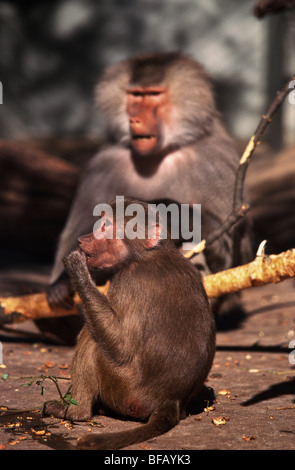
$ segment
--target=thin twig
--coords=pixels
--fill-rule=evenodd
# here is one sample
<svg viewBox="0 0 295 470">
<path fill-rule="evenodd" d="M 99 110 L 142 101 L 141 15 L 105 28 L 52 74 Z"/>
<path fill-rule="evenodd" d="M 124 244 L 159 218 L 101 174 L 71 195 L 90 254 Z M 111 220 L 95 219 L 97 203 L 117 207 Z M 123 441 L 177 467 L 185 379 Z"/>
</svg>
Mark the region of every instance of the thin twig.
<svg viewBox="0 0 295 470">
<path fill-rule="evenodd" d="M 267 127 L 272 120 L 272 117 L 279 108 L 288 94 L 291 90 L 289 86 L 290 82 L 295 79 L 295 73 L 288 81 L 282 90 L 278 91 L 267 111 L 261 118 L 255 132 L 251 137 L 240 160 L 239 166 L 237 171 L 236 176 L 233 200 L 233 208 L 232 212 L 221 226 L 204 240 L 203 240 L 190 251 L 185 254 L 186 257 L 190 259 L 203 251 L 207 247 L 219 238 L 222 234 L 226 232 L 242 218 L 243 218 L 251 206 L 244 202 L 244 182 L 249 162 Z"/>
<path fill-rule="evenodd" d="M 11 378 L 15 379 L 24 380 L 30 380 L 29 384 L 28 382 L 22 385 L 25 386 L 31 386 L 34 381 L 37 385 L 41 385 L 43 388 L 43 382 L 47 379 L 51 380 L 55 385 L 58 392 L 59 396 L 63 403 L 67 403 L 65 396 L 62 393 L 59 386 L 58 381 L 59 380 L 70 380 L 70 378 L 68 377 L 61 377 L 49 375 L 44 375 L 42 374 L 38 376 L 12 376 L 8 374 L 5 378 L 3 376 L 7 375 L 5 374 L 2 375 L 2 380 L 6 381 L 7 379 L 11 379 Z"/>
<path fill-rule="evenodd" d="M 9 416 L 16 414 L 33 412 L 37 412 L 39 413 L 43 405 L 42 403 L 42 405 L 38 405 L 33 408 L 21 409 L 10 409 L 8 408 L 0 410 L 0 416 L 4 416 L 7 414 L 11 415 Z"/>
<path fill-rule="evenodd" d="M 295 73 L 288 81 L 282 90 L 278 91 L 274 99 L 268 109 L 265 115 L 263 115 L 257 127 L 255 132 L 252 136 L 240 160 L 240 164 L 237 172 L 234 195 L 234 202 L 233 206 L 235 210 L 240 207 L 243 203 L 243 194 L 244 182 L 246 173 L 248 166 L 250 160 L 253 155 L 255 149 L 260 143 L 262 137 L 267 127 L 272 120 L 273 116 L 279 108 L 288 94 L 292 90 L 289 86 L 290 82 L 295 79 Z"/>
</svg>

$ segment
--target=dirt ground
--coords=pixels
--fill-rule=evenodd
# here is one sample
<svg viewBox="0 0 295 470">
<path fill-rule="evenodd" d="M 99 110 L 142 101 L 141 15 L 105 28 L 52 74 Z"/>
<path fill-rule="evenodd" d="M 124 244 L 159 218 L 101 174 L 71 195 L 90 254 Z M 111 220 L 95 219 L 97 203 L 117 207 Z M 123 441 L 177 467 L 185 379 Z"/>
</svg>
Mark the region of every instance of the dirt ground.
<svg viewBox="0 0 295 470">
<path fill-rule="evenodd" d="M 295 365 L 291 364 L 293 348 L 289 348 L 290 341 L 295 339 L 295 282 L 292 278 L 279 284 L 245 290 L 241 295 L 246 313 L 244 320 L 231 328 L 217 333 L 217 350 L 213 366 L 205 384 L 214 390 L 216 400 L 210 404 L 206 395 L 202 398 L 202 411 L 192 411 L 188 417 L 168 433 L 143 443 L 131 446 L 128 450 L 230 450 L 295 450 Z M 74 348 L 51 343 L 35 335 L 33 325 L 28 322 L 17 326 L 18 333 L 0 330 L 3 363 L 0 367 L 0 448 L 4 450 L 66 450 L 74 447 L 77 439 L 81 434 L 128 429 L 138 425 L 133 422 L 98 416 L 88 423 L 71 423 L 57 419 L 41 417 L 38 409 L 44 401 L 59 398 L 55 384 L 48 379 L 38 385 L 39 375 L 58 376 L 62 393 L 66 392 L 68 385 L 69 368 Z"/>
</svg>

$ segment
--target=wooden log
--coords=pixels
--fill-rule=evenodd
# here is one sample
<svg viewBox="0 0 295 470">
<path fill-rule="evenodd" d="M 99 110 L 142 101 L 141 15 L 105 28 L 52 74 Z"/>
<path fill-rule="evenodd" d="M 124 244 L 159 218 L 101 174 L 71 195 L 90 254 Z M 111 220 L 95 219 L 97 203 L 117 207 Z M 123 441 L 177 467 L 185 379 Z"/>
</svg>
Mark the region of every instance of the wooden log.
<svg viewBox="0 0 295 470">
<path fill-rule="evenodd" d="M 204 286 L 209 298 L 218 297 L 222 295 L 237 292 L 250 287 L 259 286 L 271 283 L 277 283 L 287 278 L 295 277 L 295 249 L 291 249 L 278 255 L 259 255 L 251 263 L 204 277 Z M 33 320 L 52 317 L 57 317 L 76 314 L 76 308 L 72 310 L 61 310 L 63 309 L 50 310 L 45 293 L 41 293 L 17 297 L 0 298 L 0 324 L 20 322 L 27 320 Z M 103 293 L 107 294 L 108 284 L 104 286 L 98 287 Z M 80 301 L 79 297 L 75 294 L 74 301 L 75 305 Z"/>
<path fill-rule="evenodd" d="M 46 293 L 37 293 L 16 297 L 0 297 L 0 324 L 22 322 L 28 320 L 39 320 L 41 319 L 65 316 L 77 314 L 76 306 L 80 301 L 79 295 L 75 294 L 74 299 L 74 306 L 73 310 L 56 309 L 52 310 L 48 303 Z M 108 284 L 98 287 L 100 291 L 107 294 Z"/>
<path fill-rule="evenodd" d="M 204 277 L 204 286 L 207 293 L 208 297 L 218 297 L 222 295 L 237 292 L 247 288 L 260 286 L 272 283 L 277 283 L 295 276 L 295 249 L 291 249 L 278 255 L 258 256 L 251 263 Z"/>
</svg>

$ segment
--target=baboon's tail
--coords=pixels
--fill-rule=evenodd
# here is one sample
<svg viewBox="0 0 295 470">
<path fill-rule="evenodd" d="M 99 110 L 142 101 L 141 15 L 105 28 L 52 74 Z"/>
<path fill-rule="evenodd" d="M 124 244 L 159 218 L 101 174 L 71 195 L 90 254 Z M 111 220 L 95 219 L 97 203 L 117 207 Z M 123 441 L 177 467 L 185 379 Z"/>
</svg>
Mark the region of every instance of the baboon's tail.
<svg viewBox="0 0 295 470">
<path fill-rule="evenodd" d="M 162 406 L 151 415 L 147 423 L 130 430 L 118 432 L 110 433 L 87 435 L 78 440 L 77 449 L 82 450 L 109 450 L 118 449 L 153 438 L 166 432 L 177 424 L 180 420 L 179 403 L 178 401 L 173 401 Z"/>
</svg>

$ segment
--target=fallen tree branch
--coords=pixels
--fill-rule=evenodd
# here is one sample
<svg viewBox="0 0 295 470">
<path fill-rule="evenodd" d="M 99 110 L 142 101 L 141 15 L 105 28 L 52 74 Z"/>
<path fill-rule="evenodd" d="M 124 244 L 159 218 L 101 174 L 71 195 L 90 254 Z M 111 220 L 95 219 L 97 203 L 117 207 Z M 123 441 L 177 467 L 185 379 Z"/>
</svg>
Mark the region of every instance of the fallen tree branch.
<svg viewBox="0 0 295 470">
<path fill-rule="evenodd" d="M 41 292 L 43 293 L 32 294 L 14 297 L 0 297 L 0 324 L 11 323 L 17 323 L 29 320 L 38 320 L 46 318 L 66 316 L 70 315 L 77 314 L 76 305 L 81 301 L 77 294 L 74 295 L 74 306 L 72 310 L 60 309 L 59 308 L 51 309 L 48 303 L 46 292 Z M 107 294 L 108 284 L 97 287 L 101 292 Z"/>
<path fill-rule="evenodd" d="M 237 292 L 252 287 L 260 286 L 272 283 L 277 283 L 295 276 L 295 249 L 291 249 L 278 255 L 258 255 L 251 263 L 204 277 L 204 284 L 208 297 L 218 297 L 222 295 Z"/>
<path fill-rule="evenodd" d="M 267 111 L 261 118 L 259 123 L 254 133 L 251 137 L 240 160 L 239 166 L 236 175 L 232 212 L 221 226 L 215 231 L 210 234 L 206 239 L 202 241 L 185 254 L 185 257 L 190 259 L 203 251 L 208 246 L 218 239 L 222 234 L 226 232 L 242 218 L 248 211 L 250 207 L 247 203 L 244 202 L 243 194 L 244 190 L 244 184 L 246 173 L 250 160 L 253 155 L 255 149 L 259 144 L 264 133 L 273 116 L 291 90 L 289 86 L 291 81 L 295 80 L 295 73 L 288 81 L 282 90 L 278 91 Z"/>
<path fill-rule="evenodd" d="M 259 252 L 254 261 L 248 264 L 210 275 L 204 277 L 204 284 L 207 295 L 211 298 L 234 292 L 240 291 L 249 287 L 260 286 L 271 283 L 277 283 L 295 276 L 295 249 L 291 249 L 278 255 L 270 255 L 266 256 Z M 41 293 L 17 297 L 0 298 L 0 324 L 21 322 L 27 320 L 33 320 L 45 318 L 71 315 L 77 313 L 76 307 L 72 310 L 55 309 L 51 310 L 48 304 L 46 293 Z M 101 291 L 106 294 L 108 285 L 97 288 Z M 74 300 L 75 306 L 80 300 L 78 295 L 75 295 Z"/>
</svg>

